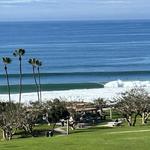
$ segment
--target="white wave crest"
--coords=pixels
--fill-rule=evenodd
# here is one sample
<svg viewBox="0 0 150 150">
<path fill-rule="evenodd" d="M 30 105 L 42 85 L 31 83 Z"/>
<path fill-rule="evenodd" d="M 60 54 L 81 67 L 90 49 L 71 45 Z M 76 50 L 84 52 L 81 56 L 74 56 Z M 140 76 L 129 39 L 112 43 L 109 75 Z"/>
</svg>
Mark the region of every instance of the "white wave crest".
<svg viewBox="0 0 150 150">
<path fill-rule="evenodd" d="M 105 84 L 104 87 L 107 88 L 128 88 L 141 87 L 141 88 L 150 87 L 150 81 L 129 81 L 115 80 L 117 81 L 112 81 Z"/>
</svg>

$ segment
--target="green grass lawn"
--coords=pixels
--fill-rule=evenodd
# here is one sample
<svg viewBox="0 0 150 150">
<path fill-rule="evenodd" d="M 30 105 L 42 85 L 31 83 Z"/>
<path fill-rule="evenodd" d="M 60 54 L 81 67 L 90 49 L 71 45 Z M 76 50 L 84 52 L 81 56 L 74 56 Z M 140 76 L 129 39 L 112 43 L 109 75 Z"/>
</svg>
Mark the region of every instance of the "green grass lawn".
<svg viewBox="0 0 150 150">
<path fill-rule="evenodd" d="M 4 141 L 0 141 L 0 150 L 10 150 L 8 149 L 15 150 L 149 150 L 150 148 L 150 126 L 125 127 L 106 128 L 97 126 L 89 129 L 83 129 L 77 130 L 72 133 L 68 136 L 55 136 L 51 138 L 44 137 L 30 138 L 26 138 L 12 139 L 14 140 L 8 142 Z M 125 131 L 129 131 L 130 132 L 125 132 Z"/>
</svg>

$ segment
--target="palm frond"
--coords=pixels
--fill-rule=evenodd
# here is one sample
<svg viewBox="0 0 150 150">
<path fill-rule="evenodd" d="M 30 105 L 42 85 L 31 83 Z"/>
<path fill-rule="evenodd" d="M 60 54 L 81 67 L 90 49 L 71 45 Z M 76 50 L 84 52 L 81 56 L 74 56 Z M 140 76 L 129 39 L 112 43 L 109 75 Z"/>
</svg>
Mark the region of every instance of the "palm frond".
<svg viewBox="0 0 150 150">
<path fill-rule="evenodd" d="M 36 65 L 39 67 L 40 66 L 42 66 L 42 62 L 37 59 L 36 61 Z"/>
<path fill-rule="evenodd" d="M 10 64 L 12 62 L 11 58 L 7 57 L 3 57 L 2 60 L 4 64 Z"/>
<path fill-rule="evenodd" d="M 25 54 L 25 49 L 20 48 L 20 49 L 15 50 L 13 54 L 16 58 L 18 56 L 21 57 Z"/>
<path fill-rule="evenodd" d="M 37 59 L 35 58 L 30 58 L 28 61 L 28 63 L 32 65 L 32 66 L 36 66 L 36 63 Z"/>
</svg>

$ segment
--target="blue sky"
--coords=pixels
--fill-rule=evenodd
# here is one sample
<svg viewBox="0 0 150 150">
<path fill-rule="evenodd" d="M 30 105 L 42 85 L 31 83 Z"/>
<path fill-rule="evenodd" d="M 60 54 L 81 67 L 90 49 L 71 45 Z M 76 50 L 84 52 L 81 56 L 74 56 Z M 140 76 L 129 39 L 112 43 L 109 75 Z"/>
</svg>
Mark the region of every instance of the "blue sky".
<svg viewBox="0 0 150 150">
<path fill-rule="evenodd" d="M 90 19 L 102 20 L 107 19 L 105 20 L 114 19 L 150 19 L 150 0 L 0 0 L 0 21 L 13 21 L 18 20 L 22 21 L 27 20 L 92 20 Z"/>
</svg>

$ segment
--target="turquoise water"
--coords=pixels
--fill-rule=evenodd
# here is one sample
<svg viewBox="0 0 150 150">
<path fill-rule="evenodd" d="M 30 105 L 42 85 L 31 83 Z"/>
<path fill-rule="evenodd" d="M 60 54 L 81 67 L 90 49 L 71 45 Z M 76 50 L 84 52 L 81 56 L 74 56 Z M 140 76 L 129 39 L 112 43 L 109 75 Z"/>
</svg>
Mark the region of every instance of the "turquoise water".
<svg viewBox="0 0 150 150">
<path fill-rule="evenodd" d="M 150 78 L 150 21 L 138 20 L 134 21 L 92 21 L 52 22 L 0 22 L 0 56 L 8 56 L 13 59 L 12 64 L 8 66 L 10 77 L 10 81 L 13 86 L 14 92 L 17 90 L 19 67 L 17 60 L 12 55 L 13 50 L 20 48 L 26 48 L 26 54 L 23 59 L 23 71 L 24 73 L 23 82 L 26 86 L 24 88 L 24 92 L 35 91 L 34 82 L 32 75 L 32 68 L 27 62 L 29 58 L 34 57 L 39 59 L 44 63 L 41 69 L 42 75 L 43 90 L 54 90 L 84 88 L 93 88 L 102 87 L 103 83 L 118 79 L 131 81 L 134 80 L 149 80 Z M 2 93 L 6 91 L 6 83 L 2 64 L 1 63 L 0 72 L 0 92 Z"/>
</svg>

